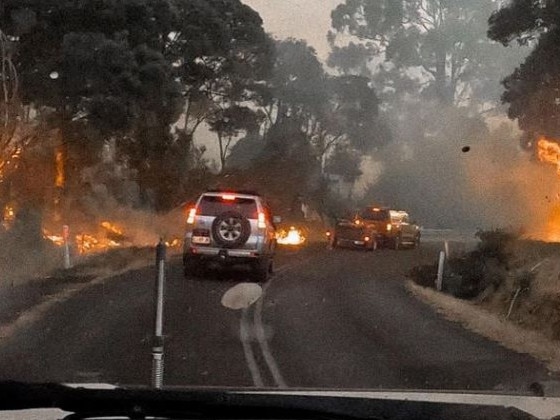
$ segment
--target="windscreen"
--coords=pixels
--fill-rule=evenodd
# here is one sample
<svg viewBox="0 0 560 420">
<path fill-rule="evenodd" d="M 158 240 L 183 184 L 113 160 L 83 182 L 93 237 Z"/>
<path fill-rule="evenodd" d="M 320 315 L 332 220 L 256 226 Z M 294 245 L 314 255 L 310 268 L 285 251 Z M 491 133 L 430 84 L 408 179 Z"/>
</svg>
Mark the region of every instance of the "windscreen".
<svg viewBox="0 0 560 420">
<path fill-rule="evenodd" d="M 249 198 L 243 198 L 233 197 L 224 198 L 221 196 L 203 196 L 198 206 L 197 214 L 204 216 L 217 216 L 225 212 L 230 211 L 236 212 L 249 219 L 256 219 L 258 212 L 256 200 Z"/>
<path fill-rule="evenodd" d="M 172 389 L 289 389 L 442 390 L 522 394 L 530 391 L 560 394 L 560 0 L 0 0 L 0 420 L 3 381 L 115 384 L 151 387 L 155 378 Z M 220 414 L 197 411 L 185 417 L 214 418 Z M 322 400 L 329 417 L 336 417 L 336 406 Z M 324 417 L 309 406 L 303 417 Z M 164 331 L 154 332 L 156 318 Z M 243 217 L 219 217 L 229 212 Z"/>
<path fill-rule="evenodd" d="M 359 217 L 364 220 L 379 221 L 387 220 L 389 217 L 389 211 L 387 210 L 366 208 L 360 212 Z"/>
</svg>

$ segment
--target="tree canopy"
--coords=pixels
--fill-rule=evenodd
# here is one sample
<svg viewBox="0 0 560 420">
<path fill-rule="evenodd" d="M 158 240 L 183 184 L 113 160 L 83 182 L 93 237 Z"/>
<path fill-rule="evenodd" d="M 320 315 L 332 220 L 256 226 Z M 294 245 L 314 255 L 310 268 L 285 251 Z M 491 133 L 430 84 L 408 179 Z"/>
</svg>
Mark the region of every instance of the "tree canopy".
<svg viewBox="0 0 560 420">
<path fill-rule="evenodd" d="M 258 95 L 252 86 L 261 83 L 270 69 L 274 53 L 271 42 L 263 30 L 261 16 L 238 0 L 5 0 L 0 11 L 0 25 L 15 49 L 11 57 L 18 72 L 22 103 L 34 108 L 55 127 L 60 128 L 67 148 L 67 159 L 82 161 L 77 167 L 94 163 L 107 139 L 115 139 L 120 160 L 136 169 L 143 188 L 158 188 L 157 181 L 168 174 L 177 185 L 186 182 L 185 175 L 201 157 L 192 145 L 194 131 L 205 121 L 212 121 L 215 127 L 228 125 L 219 118 L 228 118 L 237 103 L 254 101 Z"/>
<path fill-rule="evenodd" d="M 538 133 L 558 138 L 560 134 L 560 32 L 558 25 L 560 14 L 560 1 L 537 2 L 524 0 L 515 0 L 494 13 L 489 20 L 488 37 L 507 45 L 515 42 L 532 45 L 533 50 L 522 64 L 503 80 L 505 91 L 502 97 L 503 102 L 509 104 L 508 114 L 510 118 L 517 119 L 521 128 L 529 133 Z M 525 138 L 530 142 L 532 135 Z"/>
<path fill-rule="evenodd" d="M 495 84 L 506 67 L 511 66 L 519 57 L 519 51 L 505 51 L 485 37 L 487 18 L 498 5 L 495 0 L 474 0 L 470 1 L 454 0 L 346 0 L 331 13 L 333 30 L 328 37 L 334 47 L 328 63 L 346 73 L 366 73 L 373 72 L 384 95 L 402 97 L 420 92 L 424 98 L 435 99 L 445 104 L 464 104 L 475 101 L 480 103 L 497 98 L 499 94 Z M 350 42 L 346 41 L 350 35 Z"/>
</svg>

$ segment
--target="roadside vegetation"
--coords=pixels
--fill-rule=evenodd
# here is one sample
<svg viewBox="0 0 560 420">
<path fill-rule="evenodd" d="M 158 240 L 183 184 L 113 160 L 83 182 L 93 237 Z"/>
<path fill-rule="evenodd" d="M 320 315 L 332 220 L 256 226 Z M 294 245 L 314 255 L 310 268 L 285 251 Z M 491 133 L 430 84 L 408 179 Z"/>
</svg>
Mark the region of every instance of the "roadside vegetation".
<svg viewBox="0 0 560 420">
<path fill-rule="evenodd" d="M 501 317 L 526 328 L 539 331 L 554 340 L 560 339 L 560 286 L 558 282 L 560 275 L 560 245 L 556 243 L 548 243 L 524 239 L 520 233 L 499 229 L 489 231 L 480 231 L 476 234 L 480 241 L 476 249 L 463 255 L 451 257 L 446 262 L 443 283 L 443 292 L 472 303 Z M 437 264 L 417 266 L 408 274 L 412 281 L 420 286 L 435 289 L 435 280 L 437 276 Z"/>
</svg>

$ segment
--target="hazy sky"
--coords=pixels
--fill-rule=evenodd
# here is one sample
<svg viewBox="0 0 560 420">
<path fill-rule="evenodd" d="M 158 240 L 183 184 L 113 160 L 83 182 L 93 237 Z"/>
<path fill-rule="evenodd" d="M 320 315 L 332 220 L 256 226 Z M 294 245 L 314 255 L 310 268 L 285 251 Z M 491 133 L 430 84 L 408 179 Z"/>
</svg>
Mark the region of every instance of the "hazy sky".
<svg viewBox="0 0 560 420">
<path fill-rule="evenodd" d="M 326 34 L 330 27 L 330 12 L 343 0 L 241 0 L 246 4 L 250 6 L 260 14 L 264 22 L 264 27 L 266 31 L 271 33 L 278 38 L 284 38 L 291 37 L 304 39 L 317 50 L 319 56 L 323 59 L 327 58 L 329 47 L 326 38 Z"/>
</svg>

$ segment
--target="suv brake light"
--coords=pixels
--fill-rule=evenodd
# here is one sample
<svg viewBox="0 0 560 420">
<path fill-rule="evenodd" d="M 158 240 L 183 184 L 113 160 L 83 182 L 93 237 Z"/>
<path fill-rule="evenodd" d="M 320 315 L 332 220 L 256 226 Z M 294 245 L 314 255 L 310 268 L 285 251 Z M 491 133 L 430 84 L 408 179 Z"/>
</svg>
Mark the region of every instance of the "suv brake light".
<svg viewBox="0 0 560 420">
<path fill-rule="evenodd" d="M 194 224 L 196 212 L 196 208 L 191 208 L 189 211 L 187 220 L 187 224 Z"/>
<path fill-rule="evenodd" d="M 266 228 L 266 225 L 265 214 L 261 212 L 259 212 L 258 215 L 258 228 Z"/>
<path fill-rule="evenodd" d="M 224 194 L 220 196 L 223 200 L 230 201 L 234 201 L 236 198 L 236 196 L 232 194 Z"/>
</svg>

